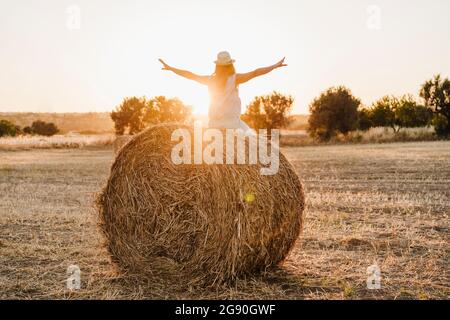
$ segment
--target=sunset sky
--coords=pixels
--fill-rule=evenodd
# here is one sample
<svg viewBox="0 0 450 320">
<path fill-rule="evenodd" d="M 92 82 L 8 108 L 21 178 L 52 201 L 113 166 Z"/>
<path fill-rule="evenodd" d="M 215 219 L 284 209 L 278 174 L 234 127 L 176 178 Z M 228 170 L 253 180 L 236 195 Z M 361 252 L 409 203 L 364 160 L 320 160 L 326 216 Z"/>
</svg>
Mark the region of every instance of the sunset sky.
<svg viewBox="0 0 450 320">
<path fill-rule="evenodd" d="M 417 93 L 422 82 L 438 73 L 450 77 L 450 0 L 395 0 L 377 1 L 353 0 L 265 1 L 229 0 L 225 1 L 73 0 L 0 0 L 0 111 L 67 112 L 109 111 L 127 96 L 151 96 L 159 95 L 176 96 L 194 107 L 195 113 L 207 113 L 208 95 L 206 88 L 162 70 L 157 58 L 163 58 L 171 65 L 201 74 L 210 74 L 213 70 L 213 62 L 218 51 L 229 50 L 236 62 L 237 72 L 244 72 L 274 63 L 285 55 L 289 66 L 241 86 L 240 90 L 244 109 L 252 97 L 276 90 L 293 95 L 296 101 L 293 113 L 306 113 L 312 99 L 330 86 L 347 85 L 366 105 L 386 94 Z M 79 28 L 77 21 L 77 8 L 81 9 Z"/>
</svg>

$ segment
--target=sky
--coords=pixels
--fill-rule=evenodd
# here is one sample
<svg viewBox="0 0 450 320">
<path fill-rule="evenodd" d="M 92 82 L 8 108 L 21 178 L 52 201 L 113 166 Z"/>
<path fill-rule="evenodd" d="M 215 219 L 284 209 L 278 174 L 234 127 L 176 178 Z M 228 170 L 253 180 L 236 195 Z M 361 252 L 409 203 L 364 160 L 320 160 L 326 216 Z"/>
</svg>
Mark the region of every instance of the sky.
<svg viewBox="0 0 450 320">
<path fill-rule="evenodd" d="M 163 95 L 180 98 L 198 114 L 207 114 L 208 94 L 206 87 L 162 70 L 157 58 L 163 58 L 170 65 L 204 75 L 213 73 L 215 56 L 221 50 L 228 50 L 235 60 L 236 72 L 247 72 L 259 67 L 271 65 L 285 56 L 288 66 L 239 86 L 244 109 L 254 96 L 269 93 L 275 90 L 295 97 L 294 113 L 307 113 L 309 105 L 314 98 L 331 86 L 346 85 L 366 106 L 386 94 L 399 95 L 409 93 L 416 95 L 424 81 L 439 73 L 446 77 L 450 76 L 450 0 L 286 0 L 262 1 L 258 0 L 196 1 L 174 0 L 0 0 L 0 112 L 91 112 L 110 111 L 126 97 Z"/>
</svg>

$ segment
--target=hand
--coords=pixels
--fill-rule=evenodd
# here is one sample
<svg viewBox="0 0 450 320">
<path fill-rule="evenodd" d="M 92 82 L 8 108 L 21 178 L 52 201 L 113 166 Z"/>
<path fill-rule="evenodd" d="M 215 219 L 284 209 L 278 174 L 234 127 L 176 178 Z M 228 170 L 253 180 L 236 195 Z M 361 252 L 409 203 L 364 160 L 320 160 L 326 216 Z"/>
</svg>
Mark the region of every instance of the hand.
<svg viewBox="0 0 450 320">
<path fill-rule="evenodd" d="M 279 62 L 274 65 L 275 68 L 284 67 L 288 65 L 284 63 L 285 59 L 285 57 L 283 57 L 283 59 L 279 61 Z"/>
<path fill-rule="evenodd" d="M 172 68 L 161 59 L 157 59 L 163 64 L 163 66 L 162 70 L 169 70 L 169 72 Z"/>
</svg>

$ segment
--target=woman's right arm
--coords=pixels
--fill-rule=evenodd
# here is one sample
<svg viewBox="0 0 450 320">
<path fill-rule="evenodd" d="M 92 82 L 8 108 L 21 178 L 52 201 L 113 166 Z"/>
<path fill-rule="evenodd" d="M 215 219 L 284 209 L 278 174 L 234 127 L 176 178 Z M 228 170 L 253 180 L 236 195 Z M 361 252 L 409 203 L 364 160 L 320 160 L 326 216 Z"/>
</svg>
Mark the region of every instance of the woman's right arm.
<svg viewBox="0 0 450 320">
<path fill-rule="evenodd" d="M 271 66 L 267 67 L 259 68 L 251 72 L 246 73 L 242 74 L 237 74 L 236 76 L 236 80 L 237 84 L 242 84 L 256 77 L 267 74 L 268 73 L 277 68 L 286 66 L 288 65 L 284 63 L 285 58 L 284 58 L 277 63 Z"/>
<path fill-rule="evenodd" d="M 210 77 L 208 76 L 203 76 L 197 75 L 189 71 L 175 68 L 170 66 L 167 64 L 161 59 L 158 60 L 163 64 L 163 66 L 162 70 L 166 70 L 174 72 L 176 74 L 185 78 L 199 82 L 199 83 L 207 85 L 209 81 Z"/>
</svg>

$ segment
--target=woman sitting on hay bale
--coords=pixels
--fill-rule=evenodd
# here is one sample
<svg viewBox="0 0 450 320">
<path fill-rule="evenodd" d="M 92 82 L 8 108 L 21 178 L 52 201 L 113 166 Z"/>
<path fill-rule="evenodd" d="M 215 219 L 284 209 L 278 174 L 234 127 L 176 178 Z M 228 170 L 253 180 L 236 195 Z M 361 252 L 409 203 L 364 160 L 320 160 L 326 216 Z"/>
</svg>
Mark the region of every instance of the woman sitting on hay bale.
<svg viewBox="0 0 450 320">
<path fill-rule="evenodd" d="M 122 270 L 145 277 L 161 273 L 181 281 L 209 284 L 222 283 L 250 273 L 274 266 L 283 261 L 294 244 L 302 228 L 304 201 L 303 187 L 293 167 L 283 155 L 279 152 L 279 166 L 272 176 L 262 174 L 263 162 L 227 165 L 223 162 L 184 164 L 174 163 L 172 155 L 176 143 L 173 139 L 173 132 L 182 129 L 193 137 L 195 128 L 186 125 L 165 123 L 150 127 L 134 137 L 121 148 L 112 166 L 108 182 L 98 199 L 100 226 L 105 236 L 107 246 L 113 260 Z M 236 74 L 229 54 L 221 51 L 216 62 L 216 72 L 211 76 L 199 76 L 189 72 L 170 67 L 161 60 L 164 69 L 209 86 L 211 97 L 209 126 L 220 132 L 224 129 L 250 129 L 240 118 L 241 105 L 237 86 L 284 65 L 284 59 L 272 66 L 243 74 Z M 187 152 L 195 153 L 190 146 Z"/>
<path fill-rule="evenodd" d="M 285 57 L 277 63 L 271 66 L 257 69 L 251 72 L 245 73 L 236 73 L 234 66 L 234 61 L 226 50 L 217 55 L 216 65 L 214 74 L 210 76 L 203 76 L 195 74 L 189 71 L 177 69 L 170 66 L 161 59 L 158 60 L 163 64 L 163 70 L 171 71 L 181 76 L 199 83 L 208 86 L 211 101 L 209 108 L 209 127 L 213 128 L 230 129 L 242 129 L 246 131 L 250 129 L 247 124 L 240 119 L 241 111 L 241 101 L 239 97 L 238 86 L 254 78 L 268 73 L 275 69 L 286 66 L 288 66 L 284 63 Z"/>
</svg>

